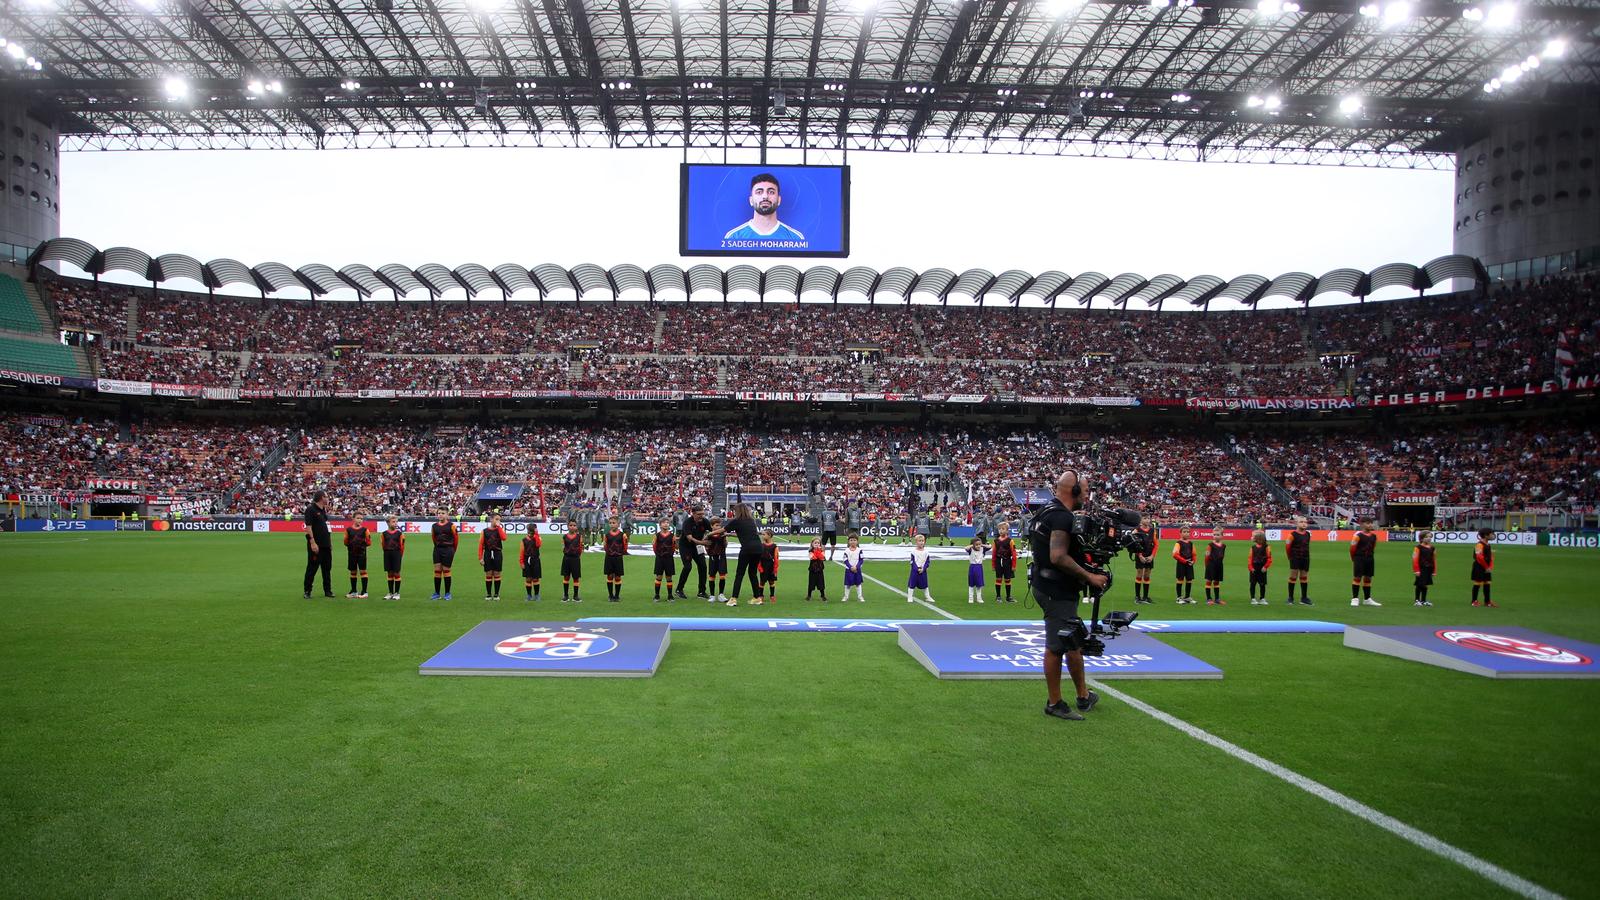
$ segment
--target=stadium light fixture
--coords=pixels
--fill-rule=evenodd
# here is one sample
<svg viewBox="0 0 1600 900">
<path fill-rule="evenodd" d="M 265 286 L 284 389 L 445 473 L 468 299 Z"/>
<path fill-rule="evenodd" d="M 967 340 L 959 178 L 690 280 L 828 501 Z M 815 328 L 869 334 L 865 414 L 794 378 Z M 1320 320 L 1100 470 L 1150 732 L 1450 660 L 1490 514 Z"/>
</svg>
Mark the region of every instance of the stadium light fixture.
<svg viewBox="0 0 1600 900">
<path fill-rule="evenodd" d="M 1263 107 L 1270 112 L 1277 112 L 1282 106 L 1282 98 L 1276 94 L 1271 94 L 1263 98 Z"/>
<path fill-rule="evenodd" d="M 1508 26 L 1515 20 L 1517 13 L 1517 8 L 1514 4 L 1507 2 L 1501 2 L 1490 6 L 1484 14 L 1483 19 L 1484 25 L 1491 28 L 1502 28 Z"/>
<path fill-rule="evenodd" d="M 1382 7 L 1381 16 L 1382 24 L 1385 28 L 1399 25 L 1411 18 L 1412 8 L 1411 3 L 1406 0 L 1392 0 Z"/>
<path fill-rule="evenodd" d="M 1341 99 L 1339 103 L 1339 111 L 1346 116 L 1352 116 L 1360 112 L 1363 107 L 1363 100 L 1358 96 L 1350 95 Z"/>
<path fill-rule="evenodd" d="M 260 79 L 251 79 L 246 86 L 247 93 L 253 96 L 261 96 L 265 91 L 265 85 Z"/>
<path fill-rule="evenodd" d="M 1380 12 L 1380 8 L 1378 4 L 1374 3 L 1362 4 L 1358 9 L 1359 15 L 1363 17 L 1372 18 L 1379 16 Z"/>
<path fill-rule="evenodd" d="M 1192 99 L 1191 95 L 1183 92 L 1176 92 L 1171 95 L 1170 100 L 1177 103 L 1187 103 Z"/>
<path fill-rule="evenodd" d="M 1264 15 L 1277 15 L 1283 13 L 1292 13 L 1301 11 L 1301 5 L 1293 0 L 1258 0 L 1256 7 L 1257 12 Z"/>
<path fill-rule="evenodd" d="M 164 81 L 164 87 L 167 99 L 172 100 L 179 100 L 186 99 L 190 92 L 190 87 L 186 80 L 177 76 L 169 76 Z"/>
<path fill-rule="evenodd" d="M 145 9 L 152 12 L 157 11 L 161 5 L 161 0 L 138 0 L 138 4 Z"/>
<path fill-rule="evenodd" d="M 341 88 L 348 92 L 352 92 L 360 90 L 361 87 L 360 82 L 352 79 L 347 79 L 341 83 Z"/>
<path fill-rule="evenodd" d="M 15 43 L 7 43 L 5 46 L 6 53 L 14 59 L 20 61 L 25 59 L 28 55 L 25 49 L 22 45 Z"/>
<path fill-rule="evenodd" d="M 1147 0 L 1149 8 L 1157 9 L 1166 8 L 1171 5 L 1171 0 Z"/>
<path fill-rule="evenodd" d="M 1565 38 L 1557 37 L 1549 40 L 1545 46 L 1541 54 L 1544 58 L 1551 59 L 1556 59 L 1564 56 L 1568 47 L 1568 43 Z"/>
<path fill-rule="evenodd" d="M 1246 106 L 1249 108 L 1259 108 L 1263 106 L 1264 102 L 1263 98 L 1257 95 L 1248 95 L 1246 102 Z"/>
</svg>

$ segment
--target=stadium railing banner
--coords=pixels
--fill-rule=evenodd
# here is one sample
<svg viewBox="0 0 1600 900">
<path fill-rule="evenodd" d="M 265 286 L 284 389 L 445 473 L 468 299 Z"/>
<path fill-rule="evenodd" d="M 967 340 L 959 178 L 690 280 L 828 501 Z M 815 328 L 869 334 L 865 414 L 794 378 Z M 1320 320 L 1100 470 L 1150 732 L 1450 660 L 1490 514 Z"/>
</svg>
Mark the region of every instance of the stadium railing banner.
<svg viewBox="0 0 1600 900">
<path fill-rule="evenodd" d="M 1147 402 L 1142 398 L 1130 396 L 1102 396 L 1080 397 L 1060 395 L 1017 395 L 1016 400 L 1021 403 L 1063 405 L 1084 405 L 1118 407 L 1135 407 Z"/>
<path fill-rule="evenodd" d="M 1551 547 L 1575 549 L 1600 549 L 1600 533 L 1589 532 L 1585 533 L 1571 533 L 1551 532 L 1541 535 L 1541 543 Z"/>
<path fill-rule="evenodd" d="M 102 477 L 84 479 L 83 487 L 89 491 L 97 491 L 101 490 L 135 492 L 141 491 L 143 486 L 140 480 L 128 478 Z"/>
<path fill-rule="evenodd" d="M 21 519 L 16 522 L 16 531 L 26 533 L 38 532 L 47 533 L 108 532 L 117 530 L 117 523 L 109 520 L 93 520 Z"/>
<path fill-rule="evenodd" d="M 1438 503 L 1439 495 L 1435 492 L 1390 492 L 1385 497 L 1385 503 L 1397 505 L 1434 505 Z"/>
<path fill-rule="evenodd" d="M 1286 410 L 1325 410 L 1354 409 L 1366 405 L 1356 399 L 1344 397 L 1230 397 L 1222 398 L 1200 397 L 1189 397 L 1180 401 L 1188 408 L 1195 409 Z M 1170 402 L 1162 405 L 1176 405 Z"/>
<path fill-rule="evenodd" d="M 240 400 L 241 393 L 239 388 L 228 388 L 202 387 L 200 396 L 206 399 L 233 400 Z"/>
<path fill-rule="evenodd" d="M 115 379 L 100 378 L 96 380 L 95 389 L 102 393 L 106 393 L 123 395 L 148 396 L 152 394 L 152 384 L 144 381 L 134 381 Z"/>
<path fill-rule="evenodd" d="M 1536 546 L 1539 542 L 1539 534 L 1531 532 L 1495 532 L 1493 543 L 1516 546 Z M 1477 531 L 1437 531 L 1432 533 L 1434 544 L 1475 544 L 1478 540 Z"/>
<path fill-rule="evenodd" d="M 147 496 L 142 494 L 94 493 L 87 496 L 87 502 L 103 504 L 138 504 L 147 502 Z"/>
<path fill-rule="evenodd" d="M 1436 389 L 1404 393 L 1377 394 L 1370 399 L 1375 406 L 1419 405 L 1498 399 L 1505 399 L 1592 389 L 1600 385 L 1600 380 L 1593 376 L 1586 375 L 1573 378 L 1565 382 L 1549 380 L 1538 383 L 1531 382 L 1520 385 L 1494 385 L 1455 390 Z"/>
</svg>

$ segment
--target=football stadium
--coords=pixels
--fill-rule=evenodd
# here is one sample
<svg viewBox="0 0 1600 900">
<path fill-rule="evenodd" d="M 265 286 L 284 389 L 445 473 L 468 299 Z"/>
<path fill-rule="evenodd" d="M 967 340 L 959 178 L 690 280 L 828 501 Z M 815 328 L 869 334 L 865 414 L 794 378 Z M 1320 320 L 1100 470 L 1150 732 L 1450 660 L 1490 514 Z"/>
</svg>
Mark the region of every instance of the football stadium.
<svg viewBox="0 0 1600 900">
<path fill-rule="evenodd" d="M 1600 1 L 1556 0 L 2 0 L 0 36 L 0 895 L 422 897 L 1600 897 L 1600 327 Z"/>
</svg>

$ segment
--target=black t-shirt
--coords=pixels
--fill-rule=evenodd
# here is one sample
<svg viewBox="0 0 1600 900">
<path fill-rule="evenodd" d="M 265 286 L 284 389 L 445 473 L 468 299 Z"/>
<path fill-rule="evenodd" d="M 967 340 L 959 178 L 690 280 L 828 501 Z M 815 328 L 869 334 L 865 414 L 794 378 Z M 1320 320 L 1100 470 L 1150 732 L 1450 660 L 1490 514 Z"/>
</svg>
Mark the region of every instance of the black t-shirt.
<svg viewBox="0 0 1600 900">
<path fill-rule="evenodd" d="M 316 542 L 320 549 L 330 547 L 330 533 L 326 513 L 313 502 L 305 510 L 304 517 L 308 538 Z"/>
<path fill-rule="evenodd" d="M 691 539 L 704 540 L 710 529 L 710 521 L 703 518 L 697 521 L 690 517 L 683 523 L 678 530 L 680 537 L 686 539 L 680 541 L 680 550 L 687 555 L 700 545 L 692 543 Z"/>
<path fill-rule="evenodd" d="M 1046 570 L 1058 573 L 1061 577 L 1046 577 L 1036 582 L 1036 589 L 1056 588 L 1075 595 L 1082 589 L 1082 583 L 1074 576 L 1050 565 L 1050 535 L 1056 531 L 1068 532 L 1068 555 L 1082 565 L 1086 558 L 1074 534 L 1075 520 L 1074 514 L 1058 501 L 1054 501 L 1037 512 L 1029 529 L 1029 540 L 1036 570 L 1042 572 Z"/>
<path fill-rule="evenodd" d="M 739 541 L 741 554 L 751 554 L 757 552 L 760 547 L 759 527 L 753 518 L 742 518 L 734 517 L 728 524 Z"/>
</svg>

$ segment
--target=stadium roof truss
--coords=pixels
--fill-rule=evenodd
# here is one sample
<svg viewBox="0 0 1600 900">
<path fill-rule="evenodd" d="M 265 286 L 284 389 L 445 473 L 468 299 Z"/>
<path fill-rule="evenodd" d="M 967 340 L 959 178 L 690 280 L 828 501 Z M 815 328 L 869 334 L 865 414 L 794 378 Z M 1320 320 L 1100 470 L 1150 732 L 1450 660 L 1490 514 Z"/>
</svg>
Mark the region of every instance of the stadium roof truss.
<svg viewBox="0 0 1600 900">
<path fill-rule="evenodd" d="M 1443 167 L 1457 143 L 1494 110 L 1557 108 L 1592 94 L 1600 72 L 1600 0 L 1522 2 L 1511 22 L 1484 22 L 1487 0 L 891 0 L 18 0 L 0 5 L 0 35 L 25 48 L 38 67 L 0 57 L 0 78 L 37 113 L 59 124 L 65 149 L 476 146 L 576 146 L 1013 153 Z M 1507 68 L 1541 53 L 1556 38 L 1567 52 L 1491 95 L 1483 87 Z"/>
<path fill-rule="evenodd" d="M 1393 262 L 1368 272 L 1340 267 L 1319 277 L 1294 271 L 1271 279 L 1251 273 L 1228 280 L 1206 274 L 1187 280 L 1168 273 L 1149 278 L 1128 272 L 1112 277 L 1092 271 L 1073 276 L 1055 270 L 1034 275 L 1017 269 L 996 274 L 979 268 L 966 271 L 852 268 L 842 271 L 821 264 L 802 271 L 783 264 L 764 271 L 745 264 L 725 270 L 704 263 L 686 269 L 666 263 L 646 271 L 631 263 L 613 267 L 503 264 L 490 269 L 474 263 L 451 269 L 434 263 L 411 269 L 394 263 L 374 269 L 356 263 L 337 270 L 320 263 L 296 269 L 272 261 L 249 267 L 232 259 L 203 262 L 176 253 L 155 257 L 134 248 L 118 247 L 102 251 L 80 238 L 55 238 L 39 245 L 28 264 L 64 263 L 95 277 L 121 271 L 158 285 L 178 278 L 200 283 L 210 290 L 241 284 L 263 296 L 289 290 L 316 298 L 348 289 L 360 301 L 386 293 L 395 301 L 425 293 L 430 301 L 460 290 L 468 302 L 483 296 L 501 300 L 538 298 L 568 301 L 758 302 L 762 303 L 837 302 L 900 304 L 919 303 L 1030 306 L 1088 305 L 1097 298 L 1123 309 L 1134 299 L 1154 309 L 1174 300 L 1205 308 L 1219 298 L 1252 308 L 1271 296 L 1308 304 L 1316 297 L 1328 293 L 1363 298 L 1383 289 L 1400 288 L 1421 291 L 1458 280 L 1484 285 L 1488 274 L 1476 257 L 1447 255 L 1420 266 Z"/>
</svg>

